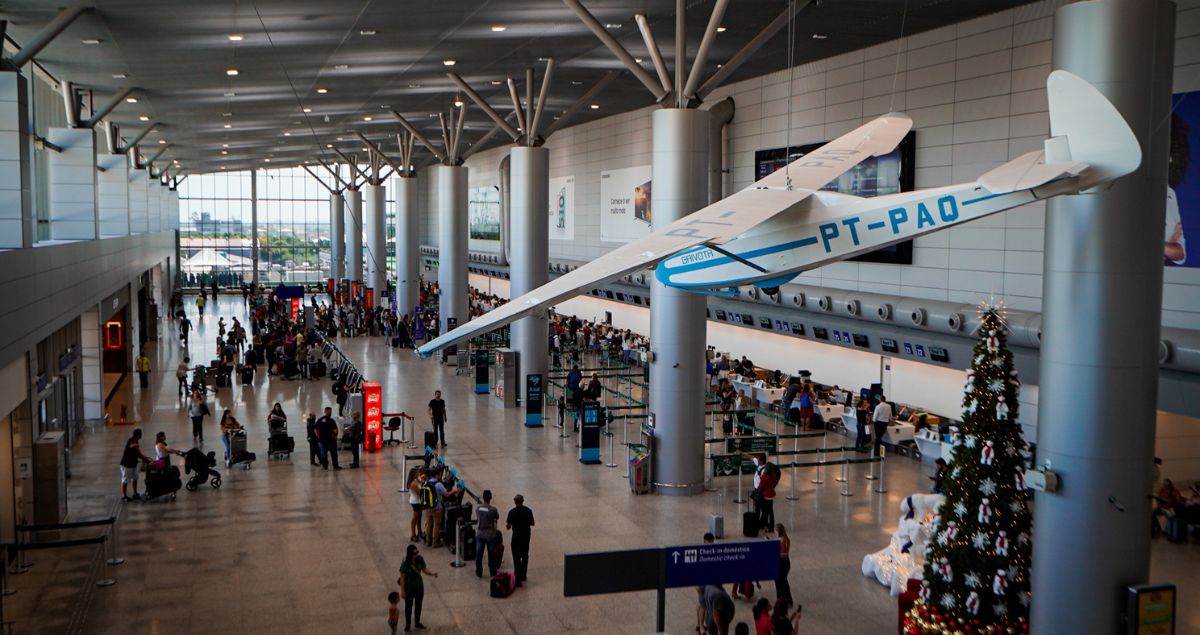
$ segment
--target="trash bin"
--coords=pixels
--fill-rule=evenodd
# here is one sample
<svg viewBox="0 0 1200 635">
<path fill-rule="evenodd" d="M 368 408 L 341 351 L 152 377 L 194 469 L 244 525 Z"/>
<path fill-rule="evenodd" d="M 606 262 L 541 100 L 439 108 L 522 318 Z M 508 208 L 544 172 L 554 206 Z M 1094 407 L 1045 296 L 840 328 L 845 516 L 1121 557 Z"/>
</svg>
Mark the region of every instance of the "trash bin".
<svg viewBox="0 0 1200 635">
<path fill-rule="evenodd" d="M 634 446 L 634 449 L 637 453 L 629 460 L 629 480 L 632 492 L 637 495 L 649 493 L 651 488 L 651 456 L 646 450 L 645 446 Z"/>
</svg>

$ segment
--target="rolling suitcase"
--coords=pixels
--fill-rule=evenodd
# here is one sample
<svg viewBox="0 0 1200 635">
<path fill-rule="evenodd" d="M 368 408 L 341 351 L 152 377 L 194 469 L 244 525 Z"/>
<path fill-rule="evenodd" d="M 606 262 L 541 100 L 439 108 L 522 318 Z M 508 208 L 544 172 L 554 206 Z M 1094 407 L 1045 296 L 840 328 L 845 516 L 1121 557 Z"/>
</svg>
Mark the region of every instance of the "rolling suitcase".
<svg viewBox="0 0 1200 635">
<path fill-rule="evenodd" d="M 269 453 L 272 458 L 284 458 L 294 452 L 295 444 L 294 438 L 284 433 L 282 434 L 274 434 L 269 437 Z"/>
<path fill-rule="evenodd" d="M 724 537 L 724 528 L 723 515 L 713 512 L 709 514 L 708 523 L 708 532 L 712 534 L 715 538 L 720 539 Z"/>
<path fill-rule="evenodd" d="M 424 446 L 428 448 L 435 448 L 437 444 L 437 436 L 435 431 L 429 430 L 424 432 Z"/>
<path fill-rule="evenodd" d="M 744 537 L 757 537 L 759 532 L 758 519 L 758 515 L 752 511 L 743 512 L 742 519 L 742 532 Z"/>
<path fill-rule="evenodd" d="M 476 533 L 473 527 L 463 527 L 463 542 L 462 559 L 466 561 L 474 560 L 476 554 L 477 542 L 476 537 Z"/>
</svg>

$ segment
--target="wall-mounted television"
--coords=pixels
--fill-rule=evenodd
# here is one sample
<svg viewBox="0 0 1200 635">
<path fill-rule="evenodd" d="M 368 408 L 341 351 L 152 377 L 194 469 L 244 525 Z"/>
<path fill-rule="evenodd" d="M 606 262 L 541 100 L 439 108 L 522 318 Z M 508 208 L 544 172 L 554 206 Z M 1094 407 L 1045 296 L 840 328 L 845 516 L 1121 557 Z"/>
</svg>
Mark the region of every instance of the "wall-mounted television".
<svg viewBox="0 0 1200 635">
<path fill-rule="evenodd" d="M 915 190 L 915 131 L 910 131 L 893 152 L 879 157 L 868 158 L 821 189 L 868 197 Z M 824 145 L 822 142 L 786 148 L 776 148 L 755 151 L 755 181 L 761 179 Z M 855 261 L 912 265 L 912 241 L 905 241 L 850 259 Z"/>
</svg>

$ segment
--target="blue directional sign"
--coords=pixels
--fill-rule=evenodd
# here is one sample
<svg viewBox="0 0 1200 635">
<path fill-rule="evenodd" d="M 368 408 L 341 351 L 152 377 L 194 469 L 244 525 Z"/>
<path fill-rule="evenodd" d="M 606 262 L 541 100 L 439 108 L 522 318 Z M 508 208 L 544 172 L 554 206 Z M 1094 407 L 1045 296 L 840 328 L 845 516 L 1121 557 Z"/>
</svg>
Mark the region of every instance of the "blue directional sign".
<svg viewBox="0 0 1200 635">
<path fill-rule="evenodd" d="M 665 587 L 670 588 L 752 581 L 773 580 L 778 577 L 780 562 L 780 545 L 778 540 L 746 541 L 666 547 Z"/>
</svg>

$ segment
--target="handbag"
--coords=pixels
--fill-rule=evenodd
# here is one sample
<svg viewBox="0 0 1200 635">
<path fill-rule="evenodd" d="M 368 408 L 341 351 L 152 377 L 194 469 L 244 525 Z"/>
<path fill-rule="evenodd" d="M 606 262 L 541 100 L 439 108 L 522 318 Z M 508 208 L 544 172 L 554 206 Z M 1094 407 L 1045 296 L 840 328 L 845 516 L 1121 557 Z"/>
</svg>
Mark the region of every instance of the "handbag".
<svg viewBox="0 0 1200 635">
<path fill-rule="evenodd" d="M 764 496 L 761 491 L 757 489 L 753 489 L 750 493 L 749 498 L 756 504 L 760 504 L 764 500 Z"/>
</svg>

